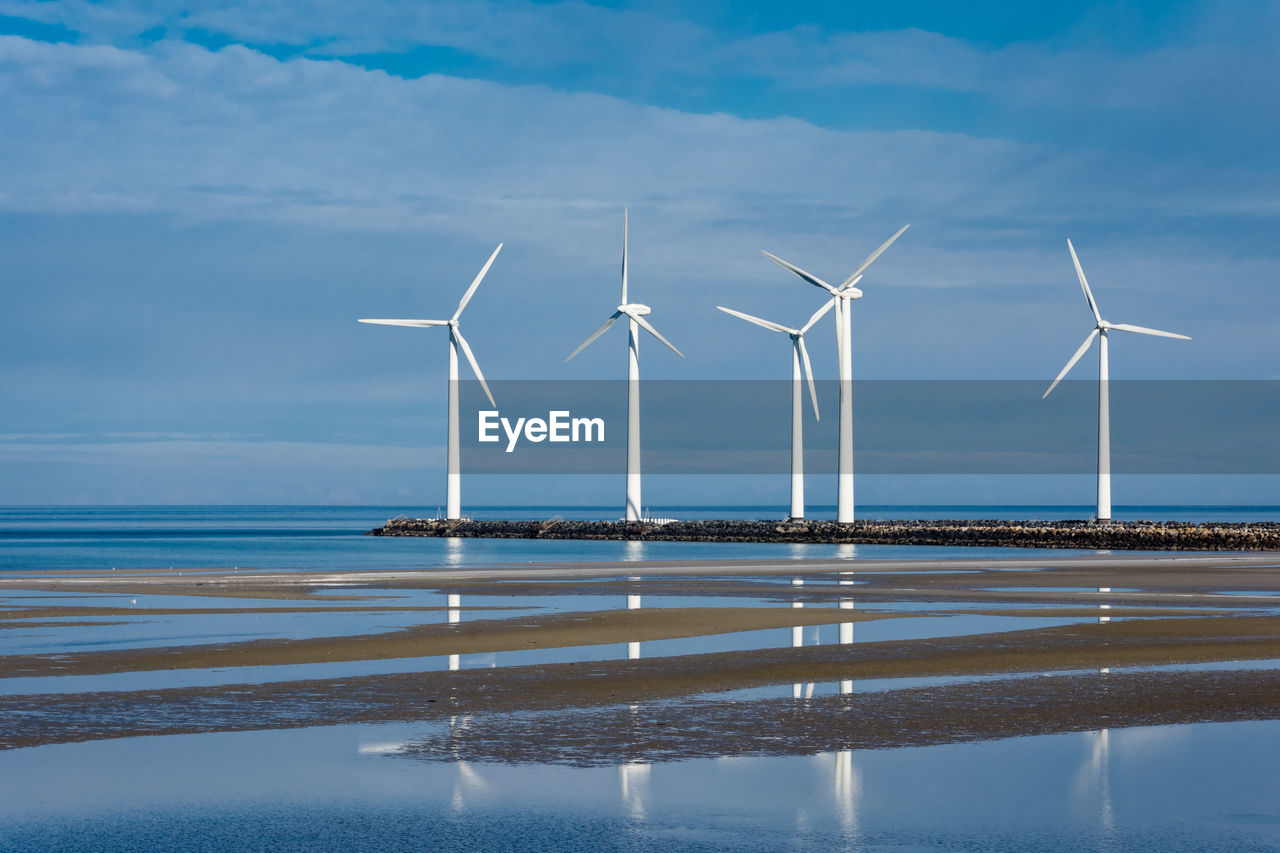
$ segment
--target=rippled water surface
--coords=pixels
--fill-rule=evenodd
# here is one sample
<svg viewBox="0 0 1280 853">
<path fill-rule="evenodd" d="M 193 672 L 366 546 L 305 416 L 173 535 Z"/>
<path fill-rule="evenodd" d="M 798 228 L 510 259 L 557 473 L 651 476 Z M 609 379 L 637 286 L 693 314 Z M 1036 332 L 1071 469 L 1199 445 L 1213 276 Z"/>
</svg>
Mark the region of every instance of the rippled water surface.
<svg viewBox="0 0 1280 853">
<path fill-rule="evenodd" d="M 277 732 L 157 737 L 0 752 L 0 840 L 5 850 L 238 850 L 688 850 L 1093 851 L 1270 850 L 1280 846 L 1280 779 L 1273 762 L 1280 749 L 1280 723 L 1264 722 L 1096 731 L 974 744 L 860 752 L 833 752 L 794 758 L 714 760 L 591 768 L 430 763 L 394 754 L 399 745 L 428 733 L 424 726 L 349 726 Z"/>
</svg>

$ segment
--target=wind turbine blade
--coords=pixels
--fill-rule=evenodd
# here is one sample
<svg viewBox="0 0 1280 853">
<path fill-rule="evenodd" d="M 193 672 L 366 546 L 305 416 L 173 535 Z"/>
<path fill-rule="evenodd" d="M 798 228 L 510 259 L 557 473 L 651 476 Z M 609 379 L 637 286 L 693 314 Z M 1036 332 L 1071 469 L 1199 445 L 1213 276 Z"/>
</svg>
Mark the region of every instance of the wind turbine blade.
<svg viewBox="0 0 1280 853">
<path fill-rule="evenodd" d="M 1110 324 L 1107 328 L 1112 329 L 1148 335 L 1164 337 L 1185 340 L 1190 340 L 1189 336 L 1128 324 Z"/>
<path fill-rule="evenodd" d="M 899 229 L 896 233 L 878 248 L 856 269 L 848 276 L 841 286 L 842 288 L 850 284 L 856 279 L 891 245 L 909 228 L 909 224 Z"/>
<path fill-rule="evenodd" d="M 460 332 L 455 327 L 454 334 L 466 358 L 483 389 L 491 404 L 496 406 L 493 396 L 476 360 L 467 342 Z"/>
<path fill-rule="evenodd" d="M 624 208 L 624 240 L 622 260 L 621 300 L 619 304 L 628 305 L 628 210 Z"/>
<path fill-rule="evenodd" d="M 827 313 L 838 299 L 833 297 L 812 315 L 806 324 L 799 330 L 801 335 L 807 333 L 817 321 Z"/>
<path fill-rule="evenodd" d="M 791 271 L 803 279 L 834 294 L 837 290 L 822 280 L 766 251 L 761 250 L 763 254 L 770 259 L 781 266 Z"/>
<path fill-rule="evenodd" d="M 456 321 L 460 316 L 500 251 L 504 245 L 501 242 L 489 258 L 472 283 L 464 294 L 452 319 Z"/>
<path fill-rule="evenodd" d="M 566 363 L 574 357 L 610 328 L 622 312 L 616 310 L 602 325 L 570 354 L 564 361 Z"/>
<path fill-rule="evenodd" d="M 810 359 L 804 343 L 803 336 L 797 336 L 795 341 L 800 353 L 807 380 L 816 420 L 820 420 L 820 416 L 815 384 L 812 371 Z"/>
<path fill-rule="evenodd" d="M 662 335 L 641 315 L 634 315 L 629 315 L 642 327 L 678 355 L 683 358 L 683 354 L 669 341 Z"/>
<path fill-rule="evenodd" d="M 722 306 L 715 306 L 719 310 L 767 329 L 781 332 L 792 333 L 796 331 L 779 324 Z"/>
<path fill-rule="evenodd" d="M 1095 328 L 1089 335 L 1078 349 L 1042 396 L 1042 400 L 1046 398 L 1084 354 L 1098 335 L 1100 331 Z"/>
<path fill-rule="evenodd" d="M 1089 306 L 1097 322 L 1099 323 L 1103 322 L 1077 256 L 1070 239 L 1067 240 L 1072 259 Z"/>
<path fill-rule="evenodd" d="M 450 321 L 436 320 L 398 319 L 358 319 L 360 323 L 398 326 L 415 327 L 447 326 Z"/>
</svg>

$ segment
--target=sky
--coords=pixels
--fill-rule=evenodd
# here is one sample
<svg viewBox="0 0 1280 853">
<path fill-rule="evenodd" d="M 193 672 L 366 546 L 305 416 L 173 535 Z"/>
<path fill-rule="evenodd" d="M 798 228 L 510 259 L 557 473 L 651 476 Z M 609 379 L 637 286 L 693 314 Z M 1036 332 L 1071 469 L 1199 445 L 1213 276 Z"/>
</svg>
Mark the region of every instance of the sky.
<svg viewBox="0 0 1280 853">
<path fill-rule="evenodd" d="M 539 2 L 200 3 L 0 0 L 0 488 L 0 504 L 341 503 L 435 506 L 443 501 L 446 333 L 359 325 L 356 317 L 446 317 L 496 244 L 505 245 L 461 321 L 486 377 L 502 380 L 612 379 L 625 371 L 625 334 L 619 326 L 566 366 L 562 359 L 617 306 L 623 209 L 629 209 L 632 298 L 653 306 L 652 322 L 686 354 L 681 360 L 649 338 L 641 343 L 643 376 L 660 379 L 786 379 L 787 341 L 715 311 L 720 304 L 795 326 L 821 304 L 820 293 L 763 258 L 763 248 L 836 282 L 904 223 L 912 226 L 868 271 L 854 313 L 854 373 L 859 379 L 1051 380 L 1092 327 L 1065 245 L 1073 240 L 1106 319 L 1190 334 L 1190 343 L 1127 335 L 1112 339 L 1111 376 L 1124 379 L 1280 380 L 1280 110 L 1280 5 L 1268 2 L 1095 4 Z M 866 479 L 859 501 L 1089 503 L 1089 478 Z M 464 483 L 464 503 L 621 503 L 621 478 L 482 477 Z M 1182 478 L 1117 484 L 1115 502 L 1280 503 L 1276 477 Z M 646 498 L 654 503 L 784 503 L 783 477 L 649 478 Z M 816 374 L 836 376 L 831 318 L 810 332 Z M 832 503 L 835 489 L 815 476 L 814 501 Z M 1094 376 L 1097 356 L 1088 355 L 1072 378 Z"/>
</svg>

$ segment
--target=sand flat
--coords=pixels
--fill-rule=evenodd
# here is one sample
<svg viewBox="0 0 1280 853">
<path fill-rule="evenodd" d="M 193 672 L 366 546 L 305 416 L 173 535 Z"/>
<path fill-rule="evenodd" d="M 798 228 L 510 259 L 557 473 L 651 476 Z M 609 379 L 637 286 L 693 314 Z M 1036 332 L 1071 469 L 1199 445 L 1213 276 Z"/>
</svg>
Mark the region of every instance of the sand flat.
<svg viewBox="0 0 1280 853">
<path fill-rule="evenodd" d="M 694 637 L 778 628 L 857 622 L 894 618 L 896 614 L 856 612 L 834 608 L 664 608 L 541 615 L 457 623 L 433 623 L 384 633 L 297 639 L 276 639 L 206 645 L 199 644 L 61 654 L 54 658 L 44 654 L 0 656 L 0 678 L 13 677 L 91 675 L 141 671 L 289 665 L 500 652 L 532 648 L 561 648 Z"/>
<path fill-rule="evenodd" d="M 20 618 L 105 616 L 112 607 L 76 609 L 75 592 L 219 596 L 230 600 L 225 608 L 159 607 L 154 616 L 275 610 L 278 617 L 416 611 L 384 600 L 396 588 L 462 595 L 468 603 L 462 623 L 441 623 L 440 607 L 421 606 L 423 622 L 396 630 L 292 640 L 267 639 L 44 655 L 0 655 L 0 676 L 58 676 L 407 658 L 535 648 L 563 648 L 914 617 L 945 627 L 950 617 L 1075 618 L 1080 623 L 966 635 L 811 646 L 679 655 L 200 687 L 0 697 L 0 745 L 10 747 L 146 734 L 264 729 L 360 722 L 470 720 L 467 736 L 415 746 L 416 754 L 508 761 L 545 760 L 574 763 L 734 754 L 786 754 L 1169 722 L 1280 718 L 1280 669 L 1112 673 L 1116 668 L 1280 660 L 1280 568 L 1266 555 L 1102 555 L 931 561 L 741 561 L 574 564 L 415 572 L 90 573 L 0 578 L 0 589 L 36 589 L 72 598 L 21 608 Z M 769 686 L 931 677 L 997 677 L 988 681 L 795 700 L 716 700 L 715 694 Z M 599 597 L 598 610 L 510 615 L 482 611 L 486 595 Z M 663 596 L 723 596 L 726 606 L 621 609 L 623 593 L 659 605 Z M 325 606 L 242 606 L 231 602 L 245 597 L 325 600 Z"/>
</svg>

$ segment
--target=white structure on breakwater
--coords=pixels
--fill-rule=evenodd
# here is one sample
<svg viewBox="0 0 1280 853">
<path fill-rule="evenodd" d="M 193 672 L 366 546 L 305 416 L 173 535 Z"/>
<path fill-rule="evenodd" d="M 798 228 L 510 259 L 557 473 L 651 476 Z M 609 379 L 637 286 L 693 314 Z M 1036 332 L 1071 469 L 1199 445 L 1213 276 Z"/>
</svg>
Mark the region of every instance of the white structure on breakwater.
<svg viewBox="0 0 1280 853">
<path fill-rule="evenodd" d="M 414 327 L 448 326 L 449 330 L 449 366 L 447 440 L 447 485 L 446 518 L 450 520 L 461 519 L 460 494 L 460 473 L 459 391 L 458 351 L 460 347 L 491 404 L 496 404 L 477 362 L 459 327 L 460 316 L 493 263 L 502 247 L 501 242 L 489 258 L 464 294 L 453 316 L 448 320 L 390 319 L 359 319 L 361 323 Z"/>
<path fill-rule="evenodd" d="M 837 288 L 803 270 L 767 252 L 762 252 L 769 258 L 806 281 L 829 292 L 836 311 L 836 338 L 838 357 L 839 399 L 838 490 L 837 509 L 837 522 L 850 523 L 854 521 L 853 423 L 852 412 L 852 369 L 851 302 L 862 297 L 863 293 L 857 286 L 865 271 L 910 225 L 905 225 L 867 258 Z"/>
<path fill-rule="evenodd" d="M 566 363 L 608 330 L 618 318 L 625 315 L 629 321 L 628 366 L 628 420 L 626 470 L 626 493 L 625 516 L 627 521 L 642 521 L 641 488 L 639 370 L 638 365 L 638 329 L 644 329 L 682 358 L 683 354 L 644 318 L 652 311 L 648 305 L 628 302 L 627 213 L 624 209 L 624 240 L 622 257 L 621 300 L 614 313 L 564 360 Z"/>
<path fill-rule="evenodd" d="M 1095 327 L 1045 392 L 1042 399 L 1047 397 L 1089 348 L 1095 338 L 1099 338 L 1099 384 L 1097 504 L 1096 519 L 1101 522 L 1111 520 L 1110 457 L 1108 332 L 1114 330 L 1185 340 L 1190 340 L 1189 336 L 1128 324 L 1115 324 L 1105 321 L 1101 316 L 1073 246 L 1068 238 L 1068 247 L 1087 302 L 1096 323 Z"/>
<path fill-rule="evenodd" d="M 792 426 L 790 519 L 804 519 L 803 381 L 807 381 L 816 419 L 820 416 L 813 371 L 803 336 L 831 309 L 835 309 L 840 408 L 837 474 L 837 524 L 854 522 L 851 303 L 864 295 L 858 286 L 867 268 L 908 229 L 906 224 L 865 259 L 842 283 L 837 287 L 765 251 L 768 258 L 829 295 L 829 299 L 798 330 L 720 305 L 718 309 L 761 327 L 788 334 L 792 341 Z M 628 387 L 625 521 L 671 522 L 672 519 L 644 519 L 642 510 L 638 346 L 641 327 L 682 358 L 683 354 L 649 322 L 650 306 L 629 300 L 628 216 L 625 210 L 620 303 L 607 320 L 564 359 L 567 363 L 600 337 L 622 316 L 628 317 Z M 1099 355 L 1097 466 L 1097 521 L 1111 521 L 1109 393 L 1109 332 L 1115 330 L 1190 341 L 1189 336 L 1135 325 L 1109 322 L 1102 318 L 1071 240 L 1066 241 L 1095 326 L 1043 394 L 1046 399 L 1098 337 Z M 461 315 L 502 248 L 500 243 L 463 295 L 453 316 L 447 320 L 395 319 L 360 319 L 361 323 L 418 327 L 447 326 L 449 330 L 449 381 L 447 427 L 447 520 L 461 520 L 458 352 L 460 347 L 491 404 L 497 404 L 458 323 Z M 496 412 L 481 412 L 480 441 L 497 439 L 486 438 L 486 416 L 499 417 Z M 598 418 L 600 431 L 603 438 L 603 421 Z M 513 436 L 507 452 L 515 448 Z"/>
<path fill-rule="evenodd" d="M 834 305 L 834 299 L 826 303 L 812 315 L 804 326 L 798 329 L 788 327 L 722 306 L 716 306 L 719 310 L 770 330 L 787 333 L 792 341 L 792 410 L 791 487 L 790 520 L 804 519 L 803 405 L 802 380 L 801 369 L 803 364 L 804 376 L 807 380 L 816 420 L 821 418 L 810 359 L 804 343 L 804 335 Z"/>
</svg>

